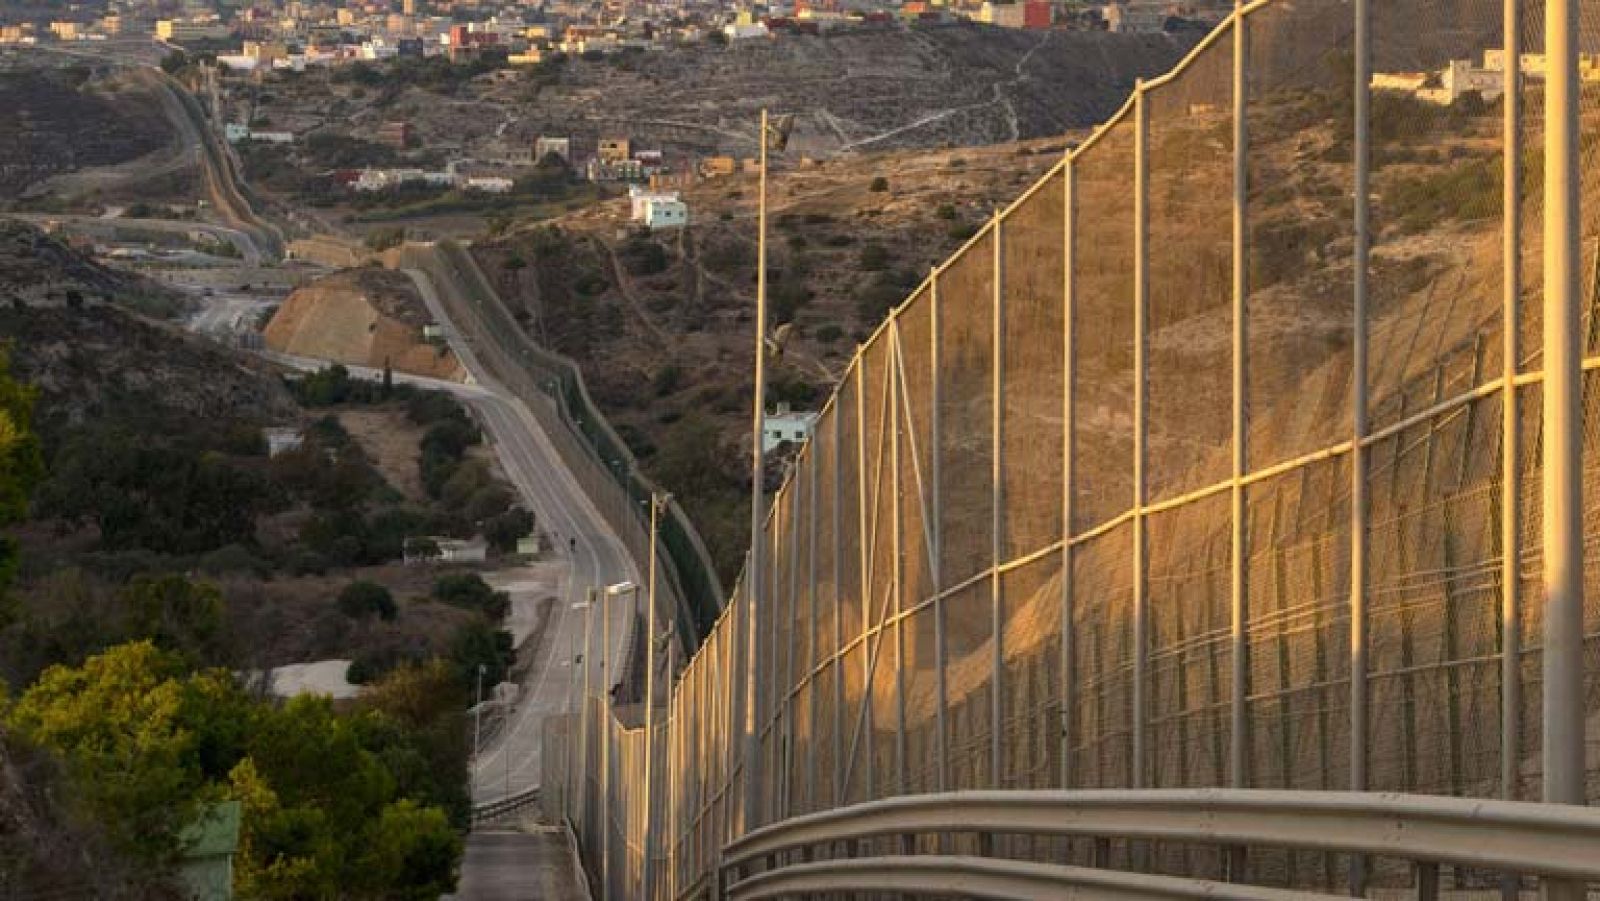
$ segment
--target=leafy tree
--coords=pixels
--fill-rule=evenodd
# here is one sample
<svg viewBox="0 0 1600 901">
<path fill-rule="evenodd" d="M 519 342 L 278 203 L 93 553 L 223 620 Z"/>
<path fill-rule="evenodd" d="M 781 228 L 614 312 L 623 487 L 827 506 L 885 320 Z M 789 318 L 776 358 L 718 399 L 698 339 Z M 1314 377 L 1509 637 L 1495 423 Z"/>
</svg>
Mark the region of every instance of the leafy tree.
<svg viewBox="0 0 1600 901">
<path fill-rule="evenodd" d="M 437 600 L 458 607 L 482 612 L 494 620 L 502 620 L 509 610 L 509 596 L 504 592 L 496 591 L 476 573 L 465 572 L 443 574 L 435 582 L 431 595 Z"/>
<path fill-rule="evenodd" d="M 398 609 L 392 596 L 388 589 L 381 585 L 367 580 L 358 580 L 347 585 L 339 594 L 337 601 L 340 612 L 353 619 L 360 619 L 375 614 L 385 621 L 392 621 L 398 616 Z"/>
<path fill-rule="evenodd" d="M 473 685 L 480 665 L 485 668 L 485 684 L 496 684 L 506 678 L 513 656 L 512 634 L 498 629 L 484 621 L 475 619 L 458 627 L 452 638 L 450 658 L 455 668 L 458 683 L 464 687 Z"/>
<path fill-rule="evenodd" d="M 462 840 L 452 829 L 443 811 L 436 807 L 422 807 L 410 799 L 403 799 L 384 807 L 370 829 L 364 852 L 354 869 L 373 896 L 398 901 L 432 901 L 456 887 L 457 865 L 462 853 Z"/>
<path fill-rule="evenodd" d="M 483 529 L 484 537 L 497 552 L 505 554 L 515 551 L 519 541 L 534 531 L 535 519 L 532 513 L 520 507 L 513 507 L 486 522 Z"/>
<path fill-rule="evenodd" d="M 216 758 L 215 747 L 228 731 L 217 715 L 230 712 L 232 685 L 224 673 L 206 673 L 183 679 L 180 660 L 147 641 L 123 645 L 88 660 L 81 668 L 50 667 L 5 715 L 5 725 L 26 740 L 62 754 L 91 819 L 106 825 L 114 844 L 147 860 L 167 860 L 177 851 L 175 834 L 196 812 L 195 798 L 207 775 L 201 765 L 207 757 Z M 213 746 L 213 753 L 202 754 L 203 746 Z"/>
<path fill-rule="evenodd" d="M 136 576 L 121 594 L 128 632 L 132 636 L 151 641 L 163 651 L 181 654 L 198 661 L 217 662 L 221 656 L 223 601 L 220 591 L 212 584 L 192 582 L 178 574 Z"/>
<path fill-rule="evenodd" d="M 161 553 L 202 553 L 230 544 L 253 544 L 256 515 L 278 507 L 280 499 L 274 487 L 259 474 L 176 437 L 152 435 L 114 426 L 88 429 L 70 437 L 56 456 L 50 481 L 40 488 L 39 511 L 75 523 L 91 523 L 98 527 L 102 547 L 109 550 L 144 549 Z"/>
<path fill-rule="evenodd" d="M 16 524 L 26 516 L 29 494 L 43 474 L 43 464 L 39 443 L 32 431 L 32 415 L 36 394 L 34 390 L 10 377 L 9 353 L 5 347 L 0 347 L 0 529 Z M 10 538 L 0 535 L 0 601 L 3 601 L 4 588 L 14 575 L 17 564 L 16 546 Z M 0 603 L 0 625 L 6 620 L 4 605 Z"/>
</svg>

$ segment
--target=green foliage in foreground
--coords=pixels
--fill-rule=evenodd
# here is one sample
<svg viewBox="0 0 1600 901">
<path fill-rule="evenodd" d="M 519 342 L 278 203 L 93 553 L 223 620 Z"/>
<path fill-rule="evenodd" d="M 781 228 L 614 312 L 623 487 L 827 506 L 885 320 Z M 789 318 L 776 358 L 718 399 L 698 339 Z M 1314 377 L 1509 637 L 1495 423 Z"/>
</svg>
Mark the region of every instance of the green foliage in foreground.
<svg viewBox="0 0 1600 901">
<path fill-rule="evenodd" d="M 207 803 L 236 798 L 245 808 L 235 878 L 240 897 L 270 899 L 329 898 L 432 899 L 453 887 L 462 846 L 451 820 L 459 823 L 465 811 L 466 756 L 460 690 L 450 667 L 438 663 L 402 670 L 385 680 L 350 714 L 337 713 L 326 698 L 303 697 L 281 704 L 253 700 L 225 670 L 189 670 L 180 658 L 146 641 L 119 645 L 78 667 L 54 666 L 0 714 L 0 725 L 20 739 L 63 758 L 84 818 L 104 825 L 115 847 L 159 870 L 171 866 L 180 851 L 177 834 Z"/>
<path fill-rule="evenodd" d="M 33 389 L 9 377 L 9 355 L 5 347 L 0 346 L 0 528 L 11 526 L 23 520 L 27 514 L 29 493 L 44 472 L 39 442 L 32 432 L 32 418 L 35 396 Z M 17 561 L 15 546 L 8 537 L 0 536 L 0 625 L 6 620 L 3 590 L 16 571 Z"/>
</svg>

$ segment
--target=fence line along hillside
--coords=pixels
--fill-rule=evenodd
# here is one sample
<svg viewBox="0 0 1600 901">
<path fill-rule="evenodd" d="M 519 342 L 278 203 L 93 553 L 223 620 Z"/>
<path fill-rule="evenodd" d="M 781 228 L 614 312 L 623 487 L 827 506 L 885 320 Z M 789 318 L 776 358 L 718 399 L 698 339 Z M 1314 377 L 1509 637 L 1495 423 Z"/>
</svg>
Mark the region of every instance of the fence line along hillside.
<svg viewBox="0 0 1600 901">
<path fill-rule="evenodd" d="M 1242 5 L 1170 74 L 1138 86 L 1125 108 L 938 268 L 859 351 L 770 507 L 762 585 L 745 576 L 710 637 L 676 681 L 668 717 L 653 735 L 622 729 L 596 697 L 566 734 L 559 793 L 607 897 L 678 897 L 711 878 L 724 845 L 764 823 L 893 795 L 966 789 L 1223 787 L 1378 791 L 1537 800 L 1542 779 L 1544 618 L 1541 469 L 1546 244 L 1560 241 L 1544 203 L 1547 66 L 1543 0 L 1256 0 Z M 1588 461 L 1600 450 L 1596 299 L 1600 183 L 1600 0 L 1582 0 L 1579 160 L 1560 177 L 1581 182 L 1582 446 Z M 1348 860 L 1328 854 L 1251 852 L 1246 877 L 1265 884 L 1330 887 L 1349 879 Z M 1583 657 L 1599 652 L 1600 475 L 1583 469 Z M 1109 863 L 1185 875 L 1216 875 L 1218 853 L 1164 844 L 1138 856 L 1119 846 Z M 1092 843 L 1001 838 L 990 853 L 1089 864 Z M 747 674 L 759 743 L 752 773 L 741 749 Z M 1589 669 L 1582 731 L 1600 736 L 1600 684 Z M 1380 867 L 1366 876 L 1375 885 L 1407 885 L 1410 871 Z M 1600 755 L 1588 753 L 1588 799 L 1600 800 Z M 1496 885 L 1498 876 L 1457 869 L 1458 886 Z M 668 761 L 645 786 L 645 755 Z"/>
</svg>

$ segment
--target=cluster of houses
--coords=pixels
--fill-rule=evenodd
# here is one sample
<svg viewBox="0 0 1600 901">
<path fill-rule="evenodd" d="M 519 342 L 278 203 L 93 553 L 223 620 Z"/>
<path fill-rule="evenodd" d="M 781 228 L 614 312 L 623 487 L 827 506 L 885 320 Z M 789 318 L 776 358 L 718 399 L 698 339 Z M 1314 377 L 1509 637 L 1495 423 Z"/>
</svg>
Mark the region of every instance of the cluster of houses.
<svg viewBox="0 0 1600 901">
<path fill-rule="evenodd" d="M 1502 48 L 1484 50 L 1481 66 L 1470 60 L 1452 60 L 1439 70 L 1373 73 L 1371 84 L 1374 89 L 1408 94 L 1422 101 L 1443 106 L 1451 105 L 1469 94 L 1475 94 L 1485 102 L 1494 102 L 1504 93 L 1507 68 L 1506 54 Z M 1518 66 L 1523 77 L 1529 80 L 1543 80 L 1547 71 L 1546 56 L 1541 53 L 1524 53 L 1519 56 Z M 1581 54 L 1579 59 L 1580 79 L 1587 83 L 1600 83 L 1600 54 Z"/>
<path fill-rule="evenodd" d="M 167 0 L 111 0 L 104 15 L 66 15 L 48 25 L 0 20 L 0 43 L 103 40 L 112 35 L 141 32 L 173 44 L 244 40 L 244 49 L 218 58 L 233 70 L 290 69 L 410 56 L 445 56 L 457 62 L 487 56 L 510 66 L 538 64 L 552 54 L 585 55 L 657 49 L 672 43 L 699 42 L 714 34 L 729 41 L 772 39 L 841 29 L 885 27 L 897 22 L 970 21 L 1017 29 L 1098 29 L 1133 33 L 1169 30 L 1174 22 L 1215 22 L 1232 9 L 1233 0 L 765 0 L 735 0 L 723 7 L 684 0 L 547 0 L 536 7 L 516 0 L 263 0 L 214 6 L 193 1 L 177 5 Z"/>
</svg>

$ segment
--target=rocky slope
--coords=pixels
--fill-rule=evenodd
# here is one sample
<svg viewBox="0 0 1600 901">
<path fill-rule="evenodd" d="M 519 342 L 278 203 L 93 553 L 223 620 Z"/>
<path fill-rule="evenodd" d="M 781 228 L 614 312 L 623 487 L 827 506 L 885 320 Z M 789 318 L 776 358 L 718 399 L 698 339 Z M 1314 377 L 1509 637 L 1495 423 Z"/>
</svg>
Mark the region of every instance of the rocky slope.
<svg viewBox="0 0 1600 901">
<path fill-rule="evenodd" d="M 340 271 L 293 292 L 278 309 L 263 332 L 268 348 L 284 353 L 339 361 L 347 364 L 379 368 L 388 365 L 397 371 L 457 381 L 465 377 L 465 370 L 446 347 L 425 342 L 421 330 L 431 319 L 409 278 L 398 272 L 372 268 Z"/>
<path fill-rule="evenodd" d="M 134 314 L 120 304 L 128 295 L 159 290 L 139 277 L 102 267 L 29 224 L 0 219 L 0 340 L 9 341 L 16 375 L 41 390 L 40 418 L 45 426 L 82 421 L 114 409 L 160 409 L 198 417 L 239 416 L 264 422 L 292 415 L 292 404 L 277 378 L 260 362 L 184 332 L 175 325 Z"/>
</svg>

